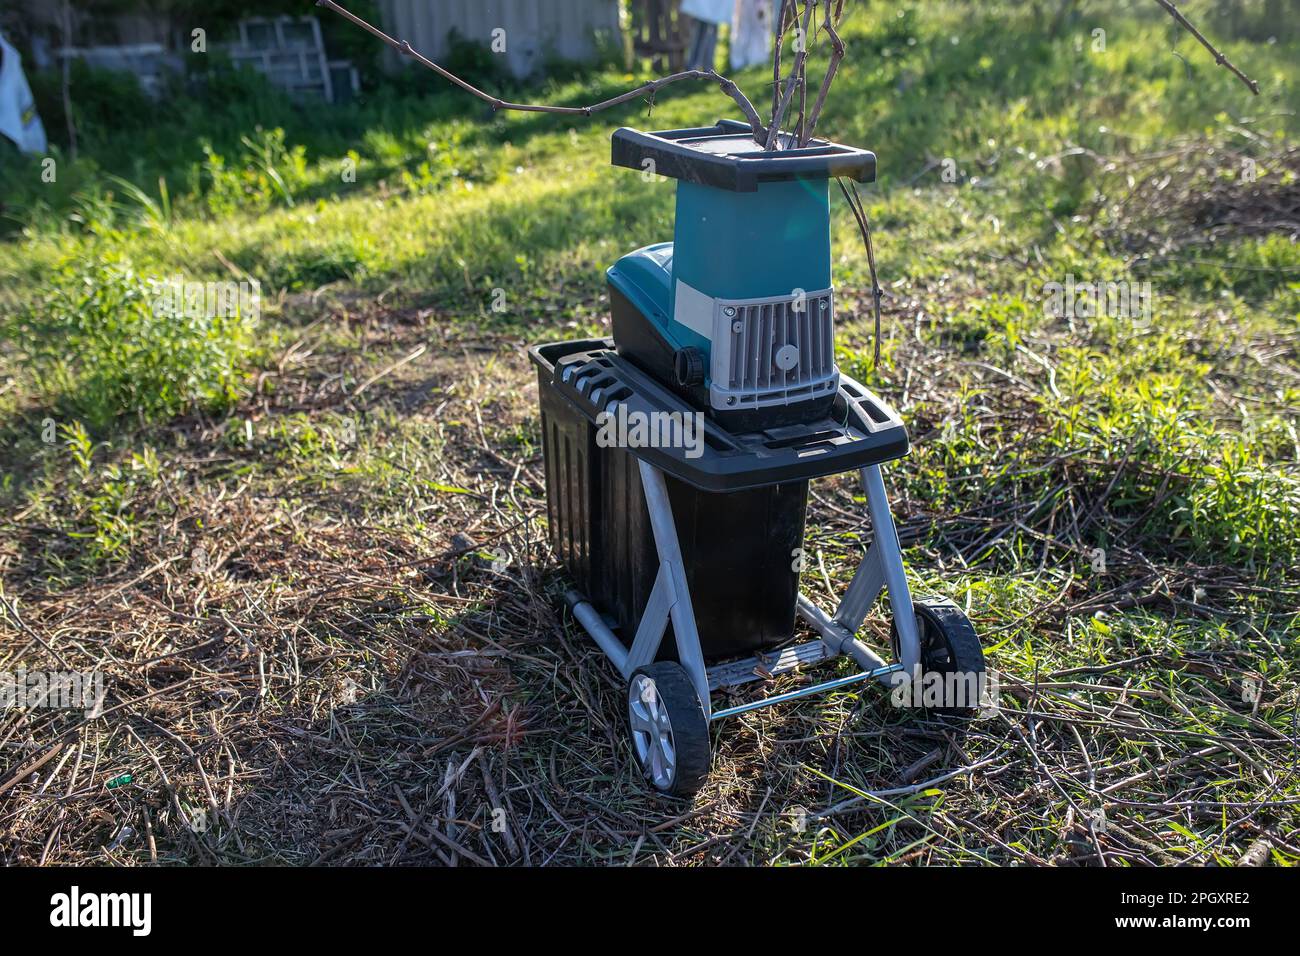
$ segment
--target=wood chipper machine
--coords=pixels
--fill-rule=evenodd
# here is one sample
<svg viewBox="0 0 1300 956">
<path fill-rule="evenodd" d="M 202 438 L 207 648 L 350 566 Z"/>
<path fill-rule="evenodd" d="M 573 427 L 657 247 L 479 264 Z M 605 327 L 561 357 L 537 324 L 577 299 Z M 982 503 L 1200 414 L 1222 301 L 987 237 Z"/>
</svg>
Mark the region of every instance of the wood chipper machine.
<svg viewBox="0 0 1300 956">
<path fill-rule="evenodd" d="M 901 419 L 885 402 L 837 368 L 834 344 L 836 302 L 831 280 L 830 181 L 872 182 L 877 161 L 873 153 L 821 140 L 770 151 L 755 143 L 748 124 L 723 120 L 713 127 L 651 132 L 620 128 L 612 136 L 612 164 L 677 180 L 674 239 L 627 254 L 607 270 L 613 338 L 541 344 L 529 350 L 538 372 L 551 543 L 574 585 L 564 598 L 574 617 L 627 679 L 627 708 L 634 754 L 654 788 L 683 796 L 701 787 L 710 764 L 710 723 L 754 709 L 873 680 L 890 685 L 941 674 L 938 710 L 976 709 L 984 672 L 982 648 L 967 616 L 950 600 L 912 600 L 880 467 L 907 454 L 910 440 Z M 872 533 L 871 544 L 833 614 L 818 608 L 799 588 L 809 481 L 848 471 L 861 472 Z M 856 661 L 856 673 L 714 710 L 713 693 L 840 655 Z M 855 635 L 882 590 L 892 610 L 892 662 L 888 662 Z M 799 644 L 795 620 L 804 620 L 817 638 Z M 653 440 L 693 434 L 697 441 Z"/>
</svg>

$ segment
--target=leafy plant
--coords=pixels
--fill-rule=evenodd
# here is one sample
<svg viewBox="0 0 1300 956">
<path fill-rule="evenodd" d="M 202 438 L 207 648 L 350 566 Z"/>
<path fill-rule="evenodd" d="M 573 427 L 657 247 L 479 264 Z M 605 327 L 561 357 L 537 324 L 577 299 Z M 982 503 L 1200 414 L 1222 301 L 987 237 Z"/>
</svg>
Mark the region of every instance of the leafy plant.
<svg viewBox="0 0 1300 956">
<path fill-rule="evenodd" d="M 233 314 L 208 315 L 210 308 L 188 308 L 178 295 L 164 295 L 159 282 L 138 275 L 128 266 L 111 261 L 88 266 L 70 263 L 61 268 L 46 296 L 12 321 L 8 332 L 27 354 L 39 393 L 51 404 L 85 421 L 94 430 L 103 430 L 118 418 L 132 414 L 144 420 L 162 420 L 194 406 L 212 410 L 224 409 L 234 401 L 241 378 L 240 363 L 251 348 L 253 321 L 236 307 Z"/>
<path fill-rule="evenodd" d="M 242 208 L 264 210 L 276 204 L 292 207 L 295 203 L 294 195 L 308 180 L 306 150 L 302 145 L 287 146 L 283 129 L 278 127 L 270 130 L 257 129 L 252 137 L 242 136 L 240 141 L 244 148 L 235 163 L 231 164 L 206 141 L 201 145 L 205 158 L 205 171 L 208 181 L 207 206 L 215 216 L 228 215 Z"/>
</svg>

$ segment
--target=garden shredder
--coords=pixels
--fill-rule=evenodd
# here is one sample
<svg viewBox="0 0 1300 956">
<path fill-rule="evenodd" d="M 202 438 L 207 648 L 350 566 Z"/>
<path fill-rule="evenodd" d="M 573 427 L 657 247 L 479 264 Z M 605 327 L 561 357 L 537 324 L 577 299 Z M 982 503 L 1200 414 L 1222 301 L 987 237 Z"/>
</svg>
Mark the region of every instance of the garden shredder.
<svg viewBox="0 0 1300 956">
<path fill-rule="evenodd" d="M 674 240 L 635 250 L 607 269 L 613 337 L 543 344 L 529 350 L 538 371 L 551 544 L 576 586 L 564 598 L 573 615 L 627 679 L 627 702 L 634 754 L 655 789 L 682 796 L 699 788 L 709 771 L 710 722 L 772 704 L 876 679 L 887 684 L 937 674 L 941 710 L 973 710 L 983 683 L 983 654 L 971 623 L 951 600 L 912 600 L 880 467 L 907 454 L 910 442 L 901 419 L 885 402 L 837 368 L 834 346 L 835 298 L 831 280 L 829 181 L 874 181 L 876 157 L 870 152 L 816 139 L 801 146 L 788 133 L 775 151 L 755 143 L 749 124 L 723 120 L 711 127 L 652 132 L 621 128 L 612 135 L 613 164 L 677 180 Z M 862 473 L 873 538 L 836 610 L 828 614 L 799 591 L 809 481 L 852 470 Z M 860 672 L 715 711 L 712 693 L 838 656 L 850 657 Z M 654 422 L 699 422 L 702 442 L 608 441 L 603 427 L 612 419 L 650 423 L 642 435 L 666 434 Z M 888 663 L 855 635 L 881 591 L 887 592 L 892 613 L 892 663 Z M 807 622 L 817 639 L 796 644 L 796 617 Z"/>
</svg>

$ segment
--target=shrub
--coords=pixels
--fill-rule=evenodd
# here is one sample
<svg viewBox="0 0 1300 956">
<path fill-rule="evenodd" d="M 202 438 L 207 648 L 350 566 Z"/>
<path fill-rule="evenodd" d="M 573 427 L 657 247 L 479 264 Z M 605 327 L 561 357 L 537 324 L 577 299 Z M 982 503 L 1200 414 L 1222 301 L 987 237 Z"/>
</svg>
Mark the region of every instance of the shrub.
<svg viewBox="0 0 1300 956">
<path fill-rule="evenodd" d="M 140 276 L 124 264 L 107 260 L 93 265 L 64 264 L 44 297 L 9 322 L 5 331 L 27 355 L 38 395 L 52 406 L 84 421 L 95 431 L 103 431 L 123 416 L 132 415 L 144 421 L 162 420 L 193 407 L 221 411 L 234 402 L 241 377 L 240 364 L 251 348 L 253 317 L 236 308 L 214 316 L 206 309 L 187 309 L 178 297 L 162 295 L 159 281 Z"/>
<path fill-rule="evenodd" d="M 304 187 L 307 180 L 307 164 L 305 148 L 300 145 L 287 147 L 283 128 L 265 130 L 259 127 L 252 136 L 241 137 L 242 151 L 236 163 L 231 165 L 205 141 L 202 146 L 205 157 L 205 172 L 209 181 L 207 204 L 213 214 L 219 216 L 229 215 L 242 208 L 263 211 L 276 204 L 294 206 L 294 194 Z"/>
</svg>

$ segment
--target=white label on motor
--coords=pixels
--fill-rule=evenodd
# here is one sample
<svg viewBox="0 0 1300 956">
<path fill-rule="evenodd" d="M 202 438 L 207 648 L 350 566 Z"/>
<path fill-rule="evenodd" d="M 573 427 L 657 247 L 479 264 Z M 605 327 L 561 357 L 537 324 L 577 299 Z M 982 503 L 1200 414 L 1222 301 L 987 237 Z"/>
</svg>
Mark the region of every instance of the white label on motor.
<svg viewBox="0 0 1300 956">
<path fill-rule="evenodd" d="M 675 286 L 674 320 L 698 333 L 707 339 L 712 340 L 715 300 L 710 296 L 691 287 L 679 278 Z"/>
</svg>

